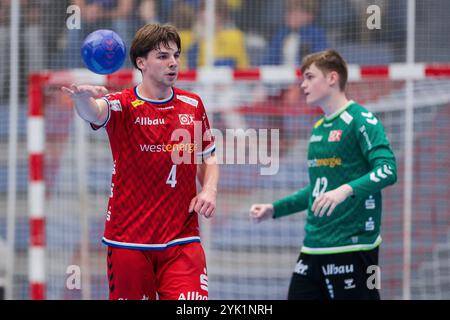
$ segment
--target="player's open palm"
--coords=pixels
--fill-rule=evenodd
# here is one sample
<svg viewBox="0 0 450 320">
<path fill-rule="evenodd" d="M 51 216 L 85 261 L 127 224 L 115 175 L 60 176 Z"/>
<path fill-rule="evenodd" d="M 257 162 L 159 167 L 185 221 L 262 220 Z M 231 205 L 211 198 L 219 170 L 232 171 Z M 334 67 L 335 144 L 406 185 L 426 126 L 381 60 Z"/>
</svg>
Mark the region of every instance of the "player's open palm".
<svg viewBox="0 0 450 320">
<path fill-rule="evenodd" d="M 189 208 L 190 213 L 194 211 L 201 215 L 205 216 L 205 218 L 210 218 L 214 216 L 216 207 L 216 191 L 206 189 L 201 191 L 197 196 L 192 199 Z"/>
<path fill-rule="evenodd" d="M 250 211 L 250 217 L 255 221 L 259 223 L 259 222 L 263 221 L 272 217 L 274 212 L 274 209 L 272 204 L 255 204 L 251 206 Z"/>
<path fill-rule="evenodd" d="M 76 85 L 72 84 L 69 88 L 62 86 L 62 91 L 73 97 L 80 96 L 92 97 L 94 98 L 99 97 L 104 95 L 109 92 L 108 91 L 104 86 L 82 85 Z"/>
</svg>

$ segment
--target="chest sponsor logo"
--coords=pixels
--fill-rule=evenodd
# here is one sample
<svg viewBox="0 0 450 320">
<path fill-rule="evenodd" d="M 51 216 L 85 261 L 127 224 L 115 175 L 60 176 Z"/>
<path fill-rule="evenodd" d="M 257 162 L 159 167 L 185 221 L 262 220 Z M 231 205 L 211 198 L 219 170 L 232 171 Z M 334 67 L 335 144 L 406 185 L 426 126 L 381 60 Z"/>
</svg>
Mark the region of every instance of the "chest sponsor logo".
<svg viewBox="0 0 450 320">
<path fill-rule="evenodd" d="M 354 272 L 354 268 L 353 264 L 347 265 L 343 265 L 327 264 L 326 266 L 322 266 L 322 269 L 323 275 L 327 276 L 336 275 L 347 274 L 352 273 Z"/>
<path fill-rule="evenodd" d="M 332 168 L 343 165 L 342 164 L 342 160 L 341 158 L 333 157 L 334 158 L 330 158 L 316 159 L 308 160 L 308 167 L 312 168 L 319 167 L 328 167 Z"/>
<path fill-rule="evenodd" d="M 139 146 L 141 151 L 144 152 L 149 152 L 153 153 L 166 152 L 170 153 L 173 152 L 185 152 L 192 153 L 197 151 L 197 146 L 193 143 L 176 143 L 174 144 L 140 144 Z"/>
<path fill-rule="evenodd" d="M 318 142 L 322 141 L 323 137 L 324 136 L 320 136 L 312 135 L 310 139 L 311 144 L 312 143 L 314 142 Z"/>
<path fill-rule="evenodd" d="M 341 140 L 342 134 L 342 130 L 333 130 L 329 132 L 328 142 L 337 142 Z"/>
<path fill-rule="evenodd" d="M 165 125 L 165 119 L 157 118 L 158 119 L 153 119 L 149 117 L 137 117 L 134 123 L 135 124 L 143 126 L 152 126 L 161 125 Z"/>
<path fill-rule="evenodd" d="M 182 125 L 192 125 L 194 122 L 194 117 L 193 115 L 185 114 L 179 114 L 179 118 L 181 126 Z"/>
</svg>

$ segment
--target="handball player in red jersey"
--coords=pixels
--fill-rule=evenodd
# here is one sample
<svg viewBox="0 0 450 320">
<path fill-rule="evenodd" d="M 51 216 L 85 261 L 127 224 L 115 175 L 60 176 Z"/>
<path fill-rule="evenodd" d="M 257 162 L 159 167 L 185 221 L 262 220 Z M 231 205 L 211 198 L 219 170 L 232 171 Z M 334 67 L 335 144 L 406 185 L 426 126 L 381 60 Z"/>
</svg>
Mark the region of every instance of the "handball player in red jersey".
<svg viewBox="0 0 450 320">
<path fill-rule="evenodd" d="M 133 64 L 142 74 L 142 82 L 135 87 L 108 94 L 105 87 L 86 85 L 74 85 L 62 88 L 72 99 L 79 116 L 89 122 L 94 130 L 105 128 L 109 138 L 113 160 L 111 192 L 107 209 L 103 243 L 107 245 L 107 262 L 110 299 L 208 299 L 208 283 L 205 256 L 200 240 L 198 214 L 208 218 L 214 215 L 216 207 L 216 198 L 219 170 L 214 153 L 215 146 L 202 100 L 196 94 L 173 87 L 178 76 L 181 45 L 179 35 L 174 27 L 169 25 L 147 24 L 137 31 L 130 49 L 130 57 Z M 196 177 L 203 189 L 197 194 Z"/>
</svg>

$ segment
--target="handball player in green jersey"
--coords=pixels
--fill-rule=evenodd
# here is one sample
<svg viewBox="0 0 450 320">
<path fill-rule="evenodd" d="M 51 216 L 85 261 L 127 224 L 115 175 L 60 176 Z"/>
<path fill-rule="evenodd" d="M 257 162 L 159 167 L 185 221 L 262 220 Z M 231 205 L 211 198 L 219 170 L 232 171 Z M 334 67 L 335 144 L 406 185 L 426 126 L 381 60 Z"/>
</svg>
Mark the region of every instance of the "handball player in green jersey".
<svg viewBox="0 0 450 320">
<path fill-rule="evenodd" d="M 378 250 L 381 242 L 380 230 L 382 207 L 381 190 L 397 181 L 397 169 L 395 157 L 380 121 L 374 114 L 356 102 L 347 98 L 345 91 L 348 73 L 346 62 L 335 50 L 327 50 L 305 56 L 301 67 L 303 78 L 301 85 L 308 105 L 320 107 L 324 114 L 313 126 L 309 141 L 307 159 L 309 183 L 295 193 L 270 204 L 254 204 L 250 210 L 250 217 L 258 222 L 270 218 L 277 219 L 300 211 L 307 210 L 304 241 L 292 276 L 287 299 L 380 299 L 379 284 Z"/>
</svg>

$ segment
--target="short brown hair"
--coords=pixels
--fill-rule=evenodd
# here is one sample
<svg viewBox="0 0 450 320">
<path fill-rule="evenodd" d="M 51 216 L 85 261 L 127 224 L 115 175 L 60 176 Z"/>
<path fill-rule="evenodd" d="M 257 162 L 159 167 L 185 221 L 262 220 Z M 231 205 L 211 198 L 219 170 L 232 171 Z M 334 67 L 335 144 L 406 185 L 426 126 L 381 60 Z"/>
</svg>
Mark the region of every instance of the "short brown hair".
<svg viewBox="0 0 450 320">
<path fill-rule="evenodd" d="M 335 70 L 339 75 L 339 87 L 341 91 L 344 91 L 347 83 L 348 75 L 347 65 L 345 61 L 342 57 L 337 51 L 333 50 L 327 50 L 319 52 L 310 54 L 304 57 L 301 68 L 302 74 L 307 69 L 314 63 L 316 67 L 320 70 L 325 74 Z"/>
<path fill-rule="evenodd" d="M 181 40 L 179 35 L 175 27 L 171 25 L 150 24 L 146 24 L 137 31 L 131 45 L 130 50 L 130 57 L 131 61 L 135 68 L 139 69 L 136 63 L 136 59 L 139 57 L 146 57 L 149 52 L 160 47 L 162 43 L 165 47 L 169 47 L 169 42 L 173 41 L 177 45 L 179 50 L 181 51 Z"/>
</svg>

